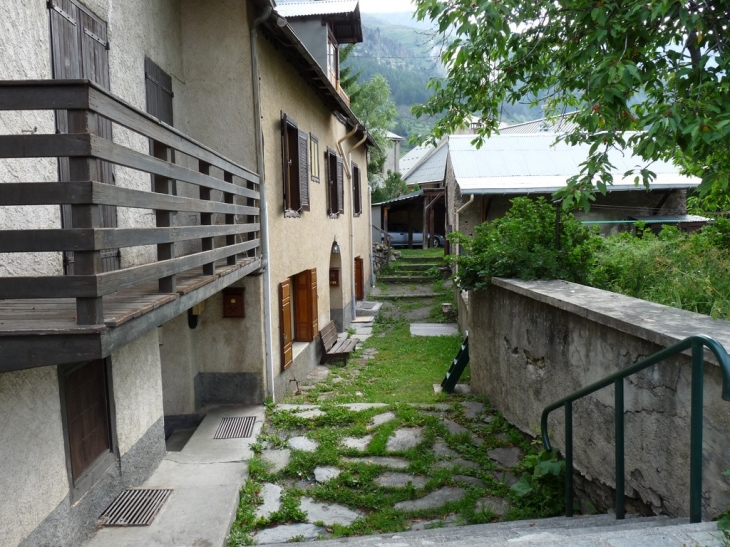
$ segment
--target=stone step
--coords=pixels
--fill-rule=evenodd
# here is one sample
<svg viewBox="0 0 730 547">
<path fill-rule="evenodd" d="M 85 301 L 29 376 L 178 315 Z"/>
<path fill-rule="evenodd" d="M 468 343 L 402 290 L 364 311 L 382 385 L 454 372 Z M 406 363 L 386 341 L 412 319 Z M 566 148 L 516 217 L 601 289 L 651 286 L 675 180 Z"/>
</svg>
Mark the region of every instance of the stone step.
<svg viewBox="0 0 730 547">
<path fill-rule="evenodd" d="M 708 522 L 697 524 L 688 524 L 686 519 L 672 519 L 665 517 L 636 517 L 618 521 L 611 515 L 567 518 L 562 517 L 432 529 L 375 536 L 352 537 L 343 539 L 318 541 L 317 547 L 421 547 L 425 545 L 437 545 L 441 547 L 458 547 L 466 545 L 473 547 L 493 547 L 506 545 L 552 547 L 578 546 L 583 547 L 627 547 L 634 546 L 657 547 L 674 547 L 700 545 L 704 547 L 722 547 L 722 542 L 715 522 Z"/>
<path fill-rule="evenodd" d="M 392 275 L 379 276 L 377 279 L 382 282 L 391 283 L 425 283 L 434 281 L 434 278 L 430 276 L 399 276 L 390 274 Z"/>
<path fill-rule="evenodd" d="M 415 264 L 407 263 L 405 264 L 395 263 L 397 270 L 402 272 L 411 271 L 426 271 L 433 267 L 439 267 L 435 264 Z"/>
<path fill-rule="evenodd" d="M 397 259 L 397 263 L 416 263 L 418 264 L 429 263 L 437 266 L 443 264 L 443 259 L 440 257 L 402 257 Z"/>
</svg>

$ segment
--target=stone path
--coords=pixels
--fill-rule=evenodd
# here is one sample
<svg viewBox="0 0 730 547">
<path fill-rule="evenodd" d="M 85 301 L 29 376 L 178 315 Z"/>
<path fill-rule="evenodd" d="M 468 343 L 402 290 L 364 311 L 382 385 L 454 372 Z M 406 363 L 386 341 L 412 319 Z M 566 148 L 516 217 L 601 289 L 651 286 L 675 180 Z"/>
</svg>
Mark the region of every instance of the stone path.
<svg viewBox="0 0 730 547">
<path fill-rule="evenodd" d="M 509 443 L 509 436 L 500 429 L 489 435 L 494 418 L 483 403 L 473 401 L 451 405 L 447 404 L 413 405 L 426 421 L 417 426 L 402 422 L 394 426 L 391 422 L 399 420 L 398 410 L 379 404 L 359 404 L 339 405 L 353 412 L 371 412 L 365 424 L 368 432 L 361 436 L 344 435 L 338 438 L 335 448 L 345 452 L 333 460 L 330 451 L 326 463 L 315 467 L 311 475 L 262 484 L 259 496 L 261 503 L 256 510 L 256 518 L 269 519 L 281 510 L 287 489 L 295 487 L 295 500 L 306 522 L 271 525 L 251 537 L 259 544 L 328 538 L 333 525 L 351 526 L 369 513 L 356 505 L 348 506 L 348 495 L 338 494 L 335 502 L 322 498 L 321 488 L 348 489 L 348 481 L 356 480 L 364 466 L 369 466 L 373 488 L 382 488 L 384 492 L 414 492 L 391 506 L 409 517 L 412 530 L 463 524 L 454 508 L 465 502 L 468 492 L 475 492 L 469 503 L 475 514 L 483 514 L 484 518 L 499 519 L 510 513 L 513 501 L 503 494 L 517 481 L 524 450 Z M 307 429 L 300 426 L 298 431 L 275 431 L 284 437 L 275 442 L 280 448 L 267 447 L 260 454 L 273 474 L 285 471 L 298 453 L 317 455 L 321 445 L 308 435 Z M 278 405 L 277 410 L 290 412 L 299 418 L 314 420 L 327 414 L 327 409 L 311 405 Z M 423 510 L 442 514 L 441 518 L 429 521 L 417 518 Z M 430 472 L 417 463 L 427 458 Z M 444 472 L 452 474 L 444 483 Z M 438 436 L 433 436 L 433 427 L 437 427 Z M 361 452 L 360 457 L 348 451 Z"/>
<path fill-rule="evenodd" d="M 411 323 L 410 328 L 410 332 L 412 336 L 447 336 L 458 334 L 458 327 L 456 324 L 442 323 L 444 324 L 436 323 Z"/>
</svg>

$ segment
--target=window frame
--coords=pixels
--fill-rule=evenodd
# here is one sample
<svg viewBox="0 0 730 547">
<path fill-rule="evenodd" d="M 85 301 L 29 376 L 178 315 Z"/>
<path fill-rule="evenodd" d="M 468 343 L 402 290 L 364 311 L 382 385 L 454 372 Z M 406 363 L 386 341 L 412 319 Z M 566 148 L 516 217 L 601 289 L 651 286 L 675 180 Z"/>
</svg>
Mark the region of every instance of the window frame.
<svg viewBox="0 0 730 547">
<path fill-rule="evenodd" d="M 310 132 L 309 136 L 310 144 L 310 174 L 312 182 L 320 183 L 320 169 L 319 146 L 319 141 L 317 137 Z"/>
<path fill-rule="evenodd" d="M 341 157 L 332 149 L 327 147 L 325 154 L 326 159 L 327 177 L 328 214 L 329 218 L 334 219 L 339 218 L 340 214 L 344 213 L 344 191 L 343 162 Z"/>
<path fill-rule="evenodd" d="M 282 111 L 281 118 L 282 164 L 282 184 L 284 216 L 296 218 L 301 217 L 301 212 L 310 210 L 310 203 L 309 180 L 310 176 L 309 161 L 309 138 L 307 133 L 300 130 L 296 121 Z"/>
<path fill-rule="evenodd" d="M 332 78 L 335 83 L 339 83 L 339 44 L 330 24 L 328 24 L 327 58 L 327 69 L 328 77 Z"/>
<path fill-rule="evenodd" d="M 362 201 L 361 178 L 361 170 L 355 162 L 351 162 L 352 185 L 353 197 L 353 202 L 352 206 L 353 210 L 353 217 L 359 217 L 362 213 Z"/>
</svg>

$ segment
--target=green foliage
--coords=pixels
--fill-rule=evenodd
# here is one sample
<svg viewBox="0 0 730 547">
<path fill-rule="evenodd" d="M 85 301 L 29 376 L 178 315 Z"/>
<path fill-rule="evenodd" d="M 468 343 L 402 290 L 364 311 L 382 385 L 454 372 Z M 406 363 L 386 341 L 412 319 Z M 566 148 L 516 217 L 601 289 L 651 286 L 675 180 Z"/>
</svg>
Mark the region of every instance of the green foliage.
<svg viewBox="0 0 730 547">
<path fill-rule="evenodd" d="M 725 0 L 710 0 L 701 4 L 674 0 L 633 0 L 598 2 L 579 0 L 525 2 L 521 0 L 417 0 L 417 18 L 435 20 L 442 36 L 451 38 L 441 57 L 447 71 L 447 79 L 432 79 L 429 85 L 435 94 L 423 105 L 413 106 L 418 117 L 445 113 L 430 135 L 435 140 L 453 132 L 475 114 L 483 125 L 477 138 L 478 142 L 497 131 L 503 103 L 543 103 L 547 118 L 575 110 L 576 129 L 559 139 L 590 145 L 590 152 L 579 171 L 559 193 L 566 208 L 574 206 L 588 207 L 596 191 L 604 194 L 613 177 L 607 153 L 611 148 L 632 148 L 645 162 L 625 174 L 648 186 L 654 178 L 650 162 L 673 159 L 688 172 L 703 177 L 702 190 L 728 195 L 730 188 L 730 60 L 726 40 L 730 6 Z"/>
<path fill-rule="evenodd" d="M 714 225 L 707 226 L 700 232 L 689 234 L 681 232 L 675 227 L 664 226 L 658 236 L 639 225 L 637 229 L 639 238 L 627 233 L 607 238 L 604 245 L 596 254 L 591 284 L 596 287 L 659 303 L 725 319 L 730 319 L 730 259 L 727 254 L 730 249 L 730 222 L 726 219 L 717 219 Z"/>
<path fill-rule="evenodd" d="M 372 196 L 372 203 L 378 203 L 398 197 L 408 192 L 408 187 L 406 183 L 402 178 L 401 173 L 394 173 L 389 170 L 385 179 L 377 186 L 373 189 Z"/>
<path fill-rule="evenodd" d="M 523 460 L 521 464 L 523 472 L 520 479 L 511 488 L 512 493 L 518 497 L 525 506 L 530 506 L 539 516 L 547 516 L 559 513 L 563 506 L 565 462 L 558 459 L 557 451 L 549 451 L 542 450 L 536 454 L 528 454 Z"/>
<path fill-rule="evenodd" d="M 394 103 L 390 99 L 390 89 L 387 81 L 381 74 L 377 74 L 365 83 L 361 84 L 352 83 L 349 88 L 351 95 L 351 108 L 356 115 L 364 125 L 380 148 L 380 150 L 370 149 L 368 164 L 368 173 L 375 173 L 380 172 L 385 161 L 388 147 L 387 132 L 392 126 L 397 113 Z"/>
<path fill-rule="evenodd" d="M 453 256 L 451 260 L 459 266 L 456 281 L 463 290 L 478 290 L 488 286 L 492 277 L 503 277 L 525 279 L 561 279 L 582 283 L 588 280 L 594 252 L 601 244 L 601 239 L 592 231 L 584 226 L 569 213 L 561 213 L 560 246 L 556 246 L 556 208 L 543 198 L 536 200 L 524 197 L 512 199 L 512 208 L 502 217 L 478 226 L 473 238 L 458 233 L 449 235 L 449 239 L 462 245 L 466 254 Z"/>
</svg>

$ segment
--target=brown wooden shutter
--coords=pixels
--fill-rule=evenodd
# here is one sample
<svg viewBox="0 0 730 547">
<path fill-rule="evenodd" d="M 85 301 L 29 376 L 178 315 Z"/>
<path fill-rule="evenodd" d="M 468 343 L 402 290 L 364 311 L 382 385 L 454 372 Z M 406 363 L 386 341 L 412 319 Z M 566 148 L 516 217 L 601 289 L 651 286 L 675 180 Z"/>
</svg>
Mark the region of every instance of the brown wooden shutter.
<svg viewBox="0 0 730 547">
<path fill-rule="evenodd" d="M 337 213 L 344 213 L 344 199 L 343 176 L 343 165 L 342 158 L 337 157 Z"/>
<path fill-rule="evenodd" d="M 290 281 L 287 280 L 279 284 L 280 316 L 281 355 L 282 361 L 282 371 L 290 367 L 293 361 L 293 352 L 292 348 L 293 338 L 291 312 L 291 290 Z"/>
<path fill-rule="evenodd" d="M 284 211 L 291 210 L 291 207 L 289 202 L 290 198 L 288 184 L 289 158 L 288 144 L 287 123 L 288 119 L 285 113 L 281 111 L 281 133 L 282 155 L 282 170 L 283 192 L 283 203 Z"/>
<path fill-rule="evenodd" d="M 317 271 L 316 268 L 309 270 L 310 293 L 311 311 L 311 319 L 312 339 L 313 341 L 319 331 L 318 324 L 318 306 L 317 283 Z"/>
<path fill-rule="evenodd" d="M 104 360 L 96 360 L 70 371 L 65 377 L 63 383 L 72 477 L 75 482 L 89 468 L 98 457 L 110 451 L 111 446 L 107 394 L 106 367 Z"/>
<path fill-rule="evenodd" d="M 355 273 L 355 288 L 356 300 L 364 300 L 364 265 L 362 257 L 356 257 L 354 261 Z"/>
<path fill-rule="evenodd" d="M 71 0 L 51 0 L 48 4 L 51 23 L 52 61 L 53 78 L 58 79 L 88 79 L 106 89 L 110 89 L 107 33 L 106 23 L 82 6 Z M 120 256 L 119 249 L 107 249 L 101 251 L 102 265 L 103 271 L 112 271 L 120 268 Z M 117 227 L 116 208 L 112 206 L 100 206 L 102 227 L 113 228 Z M 100 182 L 114 185 L 114 173 L 112 164 L 100 161 L 98 170 Z M 107 119 L 97 115 L 97 134 L 112 141 L 112 123 Z M 67 134 L 68 128 L 66 111 L 56 111 L 56 123 L 58 132 Z M 69 181 L 68 158 L 59 158 L 59 182 Z M 62 208 L 62 225 L 68 228 L 72 226 L 71 207 L 65 204 Z M 64 259 L 66 274 L 73 275 L 73 252 L 65 252 Z"/>
<path fill-rule="evenodd" d="M 310 209 L 309 186 L 309 146 L 308 135 L 306 132 L 299 130 L 298 135 L 299 173 L 300 205 L 302 210 L 309 211 Z"/>
<path fill-rule="evenodd" d="M 327 210 L 329 215 L 335 214 L 337 212 L 336 203 L 336 169 L 334 153 L 328 147 L 325 153 L 325 160 L 327 187 L 328 208 Z"/>
<path fill-rule="evenodd" d="M 161 121 L 173 127 L 173 100 L 174 94 L 172 90 L 172 78 L 150 59 L 145 57 L 146 109 L 148 113 L 156 117 Z"/>
</svg>

